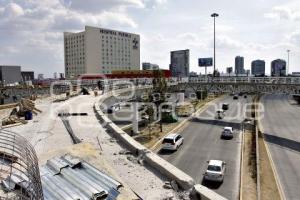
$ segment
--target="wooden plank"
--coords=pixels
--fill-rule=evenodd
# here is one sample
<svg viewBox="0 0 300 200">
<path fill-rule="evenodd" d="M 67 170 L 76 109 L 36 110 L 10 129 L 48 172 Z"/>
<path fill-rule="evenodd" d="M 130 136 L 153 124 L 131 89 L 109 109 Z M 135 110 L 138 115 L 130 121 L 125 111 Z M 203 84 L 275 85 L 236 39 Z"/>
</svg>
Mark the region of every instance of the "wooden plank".
<svg viewBox="0 0 300 200">
<path fill-rule="evenodd" d="M 0 105 L 0 110 L 11 108 L 17 107 L 18 105 L 18 103 L 10 103 L 12 104 L 8 104 Z"/>
</svg>

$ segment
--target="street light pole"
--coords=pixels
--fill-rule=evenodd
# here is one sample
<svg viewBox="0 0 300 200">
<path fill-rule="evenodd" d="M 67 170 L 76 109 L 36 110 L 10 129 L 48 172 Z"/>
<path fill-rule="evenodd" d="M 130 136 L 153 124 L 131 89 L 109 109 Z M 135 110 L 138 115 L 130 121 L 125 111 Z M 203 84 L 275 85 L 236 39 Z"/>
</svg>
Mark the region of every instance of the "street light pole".
<svg viewBox="0 0 300 200">
<path fill-rule="evenodd" d="M 216 57 L 215 42 L 216 33 L 215 28 L 215 18 L 219 16 L 220 15 L 216 13 L 212 13 L 214 14 L 210 14 L 212 15 L 210 16 L 214 18 L 214 61 L 213 59 L 214 66 L 213 73 L 213 77 L 215 77 L 216 67 Z"/>
<path fill-rule="evenodd" d="M 288 56 L 288 61 L 287 70 L 287 74 L 285 75 L 288 75 L 289 71 L 290 60 L 289 62 L 290 58 L 289 57 L 290 50 L 288 48 L 287 52 Z"/>
</svg>

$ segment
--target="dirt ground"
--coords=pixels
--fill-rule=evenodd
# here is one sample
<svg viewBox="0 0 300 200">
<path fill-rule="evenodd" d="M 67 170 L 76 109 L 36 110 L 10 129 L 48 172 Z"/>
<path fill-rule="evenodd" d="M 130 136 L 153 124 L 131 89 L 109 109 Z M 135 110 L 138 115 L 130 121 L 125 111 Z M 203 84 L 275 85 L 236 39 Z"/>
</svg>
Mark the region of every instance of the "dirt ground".
<svg viewBox="0 0 300 200">
<path fill-rule="evenodd" d="M 261 191 L 261 199 L 266 200 L 280 200 L 280 196 L 276 183 L 274 175 L 270 162 L 264 143 L 263 138 L 259 138 L 259 142 L 260 160 L 260 171 Z"/>
<path fill-rule="evenodd" d="M 145 128 L 145 129 L 141 131 L 141 134 L 133 138 L 137 141 L 145 146 L 145 147 L 150 148 L 154 145 L 162 138 L 179 125 L 182 121 L 178 121 L 180 122 L 172 123 L 164 123 L 163 126 L 163 132 L 160 132 L 160 126 L 159 124 L 155 124 L 155 125 L 151 127 L 150 134 L 149 133 L 149 128 Z M 193 105 L 196 111 L 197 111 L 201 108 L 208 102 L 213 100 L 219 96 L 212 96 L 214 97 L 210 97 L 202 101 L 196 101 L 192 102 Z M 192 109 L 189 107 L 185 109 L 188 110 Z"/>
<path fill-rule="evenodd" d="M 158 124 L 156 124 L 150 128 L 150 135 L 149 132 L 149 128 L 146 128 L 140 132 L 142 133 L 136 137 L 134 137 L 134 139 L 148 148 L 152 147 L 153 145 L 167 134 L 178 125 L 179 125 L 180 122 L 176 122 L 176 123 L 163 124 L 163 132 L 160 132 L 160 125 Z"/>
<path fill-rule="evenodd" d="M 256 185 L 256 169 L 255 171 L 256 166 L 255 157 L 253 159 L 253 150 L 252 148 L 254 144 L 253 144 L 255 140 L 253 141 L 254 134 L 249 131 L 246 131 L 244 135 L 243 159 L 242 180 L 241 185 L 242 183 L 242 199 L 245 200 L 253 200 L 257 199 L 256 192 L 257 194 Z"/>
</svg>

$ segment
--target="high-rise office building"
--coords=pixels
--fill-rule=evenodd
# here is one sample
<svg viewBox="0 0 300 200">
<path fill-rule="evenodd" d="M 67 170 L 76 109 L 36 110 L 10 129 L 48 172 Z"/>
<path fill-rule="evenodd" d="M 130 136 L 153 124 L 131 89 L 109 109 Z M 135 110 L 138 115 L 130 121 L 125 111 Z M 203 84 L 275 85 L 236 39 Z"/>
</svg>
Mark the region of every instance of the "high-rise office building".
<svg viewBox="0 0 300 200">
<path fill-rule="evenodd" d="M 235 58 L 235 73 L 236 75 L 243 74 L 245 73 L 244 66 L 244 57 L 238 56 L 236 57 Z"/>
<path fill-rule="evenodd" d="M 286 76 L 286 61 L 281 59 L 276 59 L 271 62 L 271 76 Z"/>
<path fill-rule="evenodd" d="M 188 77 L 189 75 L 189 49 L 185 50 L 171 51 L 171 63 L 169 67 L 172 76 L 175 77 Z"/>
<path fill-rule="evenodd" d="M 34 71 L 21 71 L 22 80 L 25 81 L 33 81 L 34 79 Z"/>
<path fill-rule="evenodd" d="M 142 62 L 142 69 L 145 70 L 158 70 L 159 69 L 159 65 L 151 63 L 144 62 L 143 64 Z"/>
<path fill-rule="evenodd" d="M 21 68 L 22 67 L 18 66 L 0 65 L 0 79 L 1 83 L 5 85 L 8 84 L 14 84 L 20 82 L 22 80 L 21 73 Z"/>
<path fill-rule="evenodd" d="M 85 26 L 85 30 L 81 32 L 76 33 L 64 32 L 65 72 L 66 78 L 76 77 L 82 74 L 86 74 L 99 73 L 108 74 L 115 70 L 140 70 L 140 36 L 136 34 L 119 31 L 87 26 Z"/>
<path fill-rule="evenodd" d="M 251 67 L 251 74 L 255 76 L 265 76 L 265 61 L 263 60 L 254 60 L 253 62 L 252 60 Z"/>
</svg>

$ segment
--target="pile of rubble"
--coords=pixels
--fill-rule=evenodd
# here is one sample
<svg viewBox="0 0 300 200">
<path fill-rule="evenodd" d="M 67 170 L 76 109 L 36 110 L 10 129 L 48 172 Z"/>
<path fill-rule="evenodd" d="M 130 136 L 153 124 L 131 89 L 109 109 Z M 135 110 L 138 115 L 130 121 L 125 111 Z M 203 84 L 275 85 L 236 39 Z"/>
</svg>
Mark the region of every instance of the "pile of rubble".
<svg viewBox="0 0 300 200">
<path fill-rule="evenodd" d="M 25 124 L 27 123 L 26 119 L 28 119 L 28 114 L 30 119 L 32 118 L 32 114 L 38 115 L 37 114 L 42 112 L 42 111 L 36 108 L 35 105 L 34 101 L 33 101 L 29 99 L 22 98 L 20 102 L 15 104 L 15 105 L 9 115 L 9 116 L 2 119 L 2 127 L 6 128 L 5 127 L 14 125 Z"/>
</svg>

